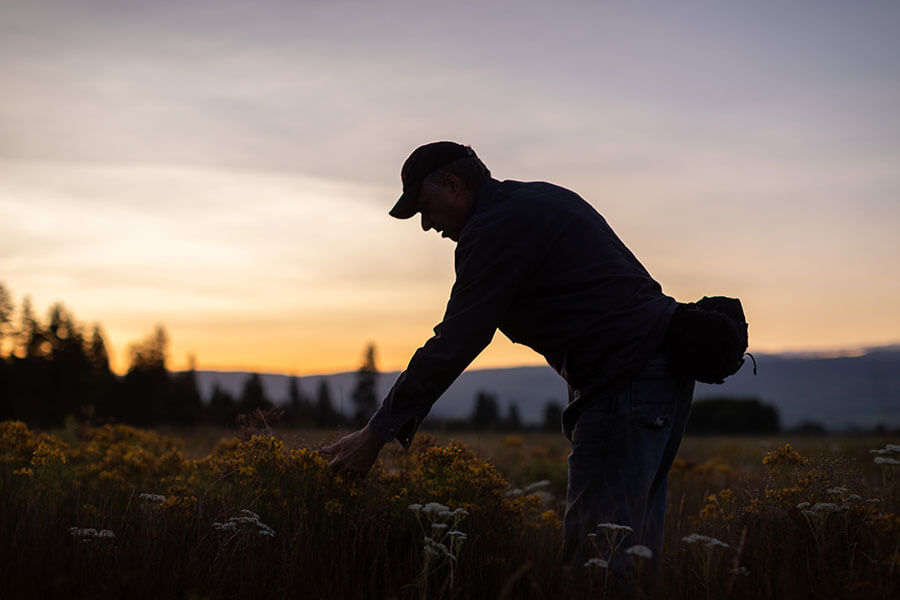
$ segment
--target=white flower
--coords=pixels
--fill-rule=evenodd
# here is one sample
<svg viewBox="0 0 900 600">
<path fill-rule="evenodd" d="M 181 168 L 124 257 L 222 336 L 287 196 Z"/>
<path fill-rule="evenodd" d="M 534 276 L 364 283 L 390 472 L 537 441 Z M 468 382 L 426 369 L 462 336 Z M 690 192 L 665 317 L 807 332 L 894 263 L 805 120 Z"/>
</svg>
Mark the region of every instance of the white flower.
<svg viewBox="0 0 900 600">
<path fill-rule="evenodd" d="M 258 532 L 259 535 L 262 535 L 271 537 L 275 537 L 275 533 L 270 529 L 259 529 Z"/>
<path fill-rule="evenodd" d="M 82 528 L 72 527 L 68 530 L 73 537 L 81 538 L 86 542 L 90 541 L 95 538 L 100 539 L 104 538 L 109 539 L 115 538 L 115 534 L 111 530 L 105 529 L 98 530 L 94 528 Z"/>
<path fill-rule="evenodd" d="M 143 493 L 139 495 L 140 499 L 152 502 L 161 502 L 165 501 L 166 497 L 164 495 L 148 493 Z"/>
<path fill-rule="evenodd" d="M 887 450 L 891 452 L 900 452 L 900 445 L 894 444 L 886 444 L 885 446 L 885 450 Z"/>
<path fill-rule="evenodd" d="M 467 534 L 461 531 L 457 530 L 453 530 L 448 532 L 447 531 L 447 536 L 457 539 L 462 540 L 467 540 Z"/>
<path fill-rule="evenodd" d="M 513 498 L 521 496 L 523 492 L 522 491 L 522 490 L 517 488 L 515 489 L 511 489 L 506 491 L 505 494 L 507 497 L 513 497 Z"/>
<path fill-rule="evenodd" d="M 465 509 L 461 508 L 458 508 L 453 511 L 453 516 L 457 516 L 461 517 L 461 518 L 469 515 L 469 514 Z"/>
<path fill-rule="evenodd" d="M 876 456 L 874 459 L 874 463 L 877 464 L 900 465 L 900 461 L 896 459 L 880 456 Z"/>
<path fill-rule="evenodd" d="M 851 494 L 844 500 L 849 501 L 861 501 L 862 497 L 860 495 L 853 493 L 855 494 Z"/>
<path fill-rule="evenodd" d="M 731 573 L 736 575 L 749 576 L 750 572 L 749 571 L 746 567 L 742 566 L 738 567 L 730 570 Z"/>
<path fill-rule="evenodd" d="M 694 533 L 681 539 L 683 542 L 690 543 L 695 543 L 699 542 L 708 547 L 720 546 L 726 548 L 730 547 L 728 544 L 715 538 L 695 533 Z"/>
<path fill-rule="evenodd" d="M 812 504 L 809 502 L 804 502 L 806 501 L 798 503 L 797 505 L 797 509 L 801 510 L 809 508 Z"/>
<path fill-rule="evenodd" d="M 422 508 L 422 504 L 416 503 L 415 503 L 408 506 L 408 509 L 416 513 L 421 512 Z"/>
<path fill-rule="evenodd" d="M 598 558 L 592 558 L 583 564 L 586 567 L 590 567 L 592 566 L 602 568 L 608 568 L 608 561 Z"/>
<path fill-rule="evenodd" d="M 443 510 L 445 511 L 440 511 L 437 516 L 442 519 L 451 518 L 454 516 L 454 512 L 449 510 Z"/>
<path fill-rule="evenodd" d="M 441 530 L 445 529 L 447 528 L 447 524 L 443 523 L 438 523 L 436 522 L 431 524 L 432 529 Z"/>
<path fill-rule="evenodd" d="M 241 509 L 240 512 L 252 519 L 258 521 L 260 517 L 259 516 L 259 515 L 247 509 Z"/>
<path fill-rule="evenodd" d="M 622 531 L 633 532 L 633 528 L 627 525 L 622 525 L 610 523 L 600 523 L 596 526 L 599 528 L 615 531 Z"/>
<path fill-rule="evenodd" d="M 816 503 L 811 510 L 815 512 L 837 512 L 841 509 L 836 504 L 832 503 Z"/>
<path fill-rule="evenodd" d="M 596 533 L 589 533 L 588 535 L 587 533 L 587 538 L 594 540 L 598 537 Z"/>
<path fill-rule="evenodd" d="M 534 482 L 525 487 L 524 490 L 525 493 L 529 493 L 542 488 L 546 487 L 550 485 L 550 480 L 541 480 L 540 481 Z"/>
<path fill-rule="evenodd" d="M 422 512 L 427 514 L 434 513 L 436 514 L 450 509 L 446 506 L 437 502 L 429 502 L 422 508 Z"/>
<path fill-rule="evenodd" d="M 643 545 L 635 545 L 626 549 L 624 553 L 648 559 L 652 558 L 653 554 L 652 550 L 648 547 Z"/>
<path fill-rule="evenodd" d="M 867 503 L 872 504 L 876 504 L 880 503 L 880 499 L 878 498 L 872 497 L 874 498 L 869 498 L 864 501 Z"/>
<path fill-rule="evenodd" d="M 835 488 L 830 488 L 826 490 L 826 493 L 834 495 L 840 495 L 848 493 L 848 489 L 844 487 L 833 487 Z"/>
</svg>

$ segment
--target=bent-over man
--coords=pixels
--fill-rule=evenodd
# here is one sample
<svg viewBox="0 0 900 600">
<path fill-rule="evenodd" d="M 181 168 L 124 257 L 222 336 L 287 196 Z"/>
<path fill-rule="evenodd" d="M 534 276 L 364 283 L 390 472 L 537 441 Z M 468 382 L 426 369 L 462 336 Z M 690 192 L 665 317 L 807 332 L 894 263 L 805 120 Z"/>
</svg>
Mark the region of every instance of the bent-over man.
<svg viewBox="0 0 900 600">
<path fill-rule="evenodd" d="M 322 450 L 334 456 L 330 466 L 340 472 L 367 473 L 385 443 L 397 439 L 406 449 L 433 404 L 500 330 L 514 342 L 524 344 L 541 354 L 569 385 L 569 402 L 564 411 L 562 427 L 571 444 L 566 512 L 564 519 L 564 558 L 576 570 L 595 554 L 586 537 L 604 522 L 632 528 L 620 549 L 637 544 L 649 547 L 657 561 L 661 553 L 668 473 L 681 441 L 693 393 L 694 380 L 674 375 L 668 368 L 665 345 L 667 329 L 678 303 L 666 294 L 595 209 L 574 192 L 546 182 L 497 181 L 471 148 L 451 142 L 436 142 L 419 147 L 408 158 L 400 171 L 404 191 L 389 215 L 405 220 L 419 213 L 423 230 L 433 229 L 455 243 L 455 280 L 443 320 L 434 330 L 434 336 L 418 349 L 367 426 Z M 613 568 L 626 572 L 628 556 L 621 552 Z"/>
</svg>

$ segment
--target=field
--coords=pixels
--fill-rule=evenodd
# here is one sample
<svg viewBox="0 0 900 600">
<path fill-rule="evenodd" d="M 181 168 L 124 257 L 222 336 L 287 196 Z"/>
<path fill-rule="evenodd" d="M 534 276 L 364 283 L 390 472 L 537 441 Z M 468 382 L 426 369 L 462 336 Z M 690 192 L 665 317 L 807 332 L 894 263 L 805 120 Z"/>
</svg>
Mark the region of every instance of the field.
<svg viewBox="0 0 900 600">
<path fill-rule="evenodd" d="M 559 559 L 567 445 L 561 434 L 420 434 L 409 454 L 391 444 L 368 479 L 354 483 L 333 475 L 315 448 L 339 435 L 334 431 L 242 430 L 145 431 L 123 426 L 90 427 L 75 423 L 58 432 L 37 432 L 18 422 L 0 422 L 0 598 L 559 598 L 584 596 L 585 590 L 570 588 Z M 900 491 L 898 487 L 900 448 L 887 438 L 686 438 L 671 474 L 665 552 L 661 577 L 629 591 L 631 597 L 706 598 L 900 598 Z M 603 567 L 591 567 L 590 594 L 601 597 L 609 579 Z"/>
</svg>

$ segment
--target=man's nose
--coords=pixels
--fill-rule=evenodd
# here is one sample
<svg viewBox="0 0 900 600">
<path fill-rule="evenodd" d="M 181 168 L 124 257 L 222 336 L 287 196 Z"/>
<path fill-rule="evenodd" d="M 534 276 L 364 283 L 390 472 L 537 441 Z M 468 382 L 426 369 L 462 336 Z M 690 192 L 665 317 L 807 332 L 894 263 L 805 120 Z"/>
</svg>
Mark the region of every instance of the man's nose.
<svg viewBox="0 0 900 600">
<path fill-rule="evenodd" d="M 433 226 L 433 223 L 425 214 L 421 214 L 421 225 L 423 230 L 426 231 L 430 230 Z"/>
</svg>

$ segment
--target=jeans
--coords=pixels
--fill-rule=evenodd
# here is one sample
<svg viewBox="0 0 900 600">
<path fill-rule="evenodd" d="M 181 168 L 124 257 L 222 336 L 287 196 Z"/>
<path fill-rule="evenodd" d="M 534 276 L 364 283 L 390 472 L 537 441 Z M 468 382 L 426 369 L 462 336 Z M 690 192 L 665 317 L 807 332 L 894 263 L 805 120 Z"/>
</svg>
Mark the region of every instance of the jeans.
<svg viewBox="0 0 900 600">
<path fill-rule="evenodd" d="M 564 541 L 563 552 L 564 561 L 574 574 L 585 570 L 584 563 L 593 557 L 608 561 L 609 570 L 619 577 L 628 578 L 637 561 L 649 560 L 639 566 L 643 574 L 659 571 L 667 497 L 668 473 L 681 443 L 693 394 L 694 380 L 671 374 L 665 354 L 657 354 L 628 386 L 615 392 L 575 390 L 585 401 L 586 409 L 579 417 L 572 432 L 566 509 L 563 528 Z M 639 558 L 624 551 L 634 545 L 645 545 L 653 553 L 651 559 Z M 602 527 L 597 524 L 624 525 L 631 529 Z"/>
</svg>

